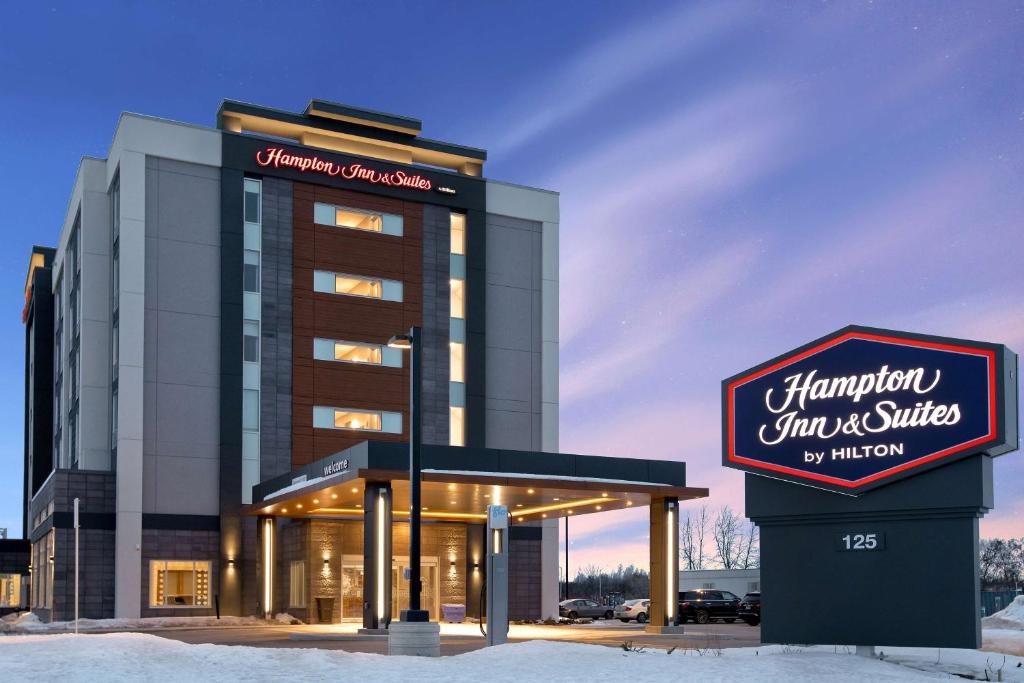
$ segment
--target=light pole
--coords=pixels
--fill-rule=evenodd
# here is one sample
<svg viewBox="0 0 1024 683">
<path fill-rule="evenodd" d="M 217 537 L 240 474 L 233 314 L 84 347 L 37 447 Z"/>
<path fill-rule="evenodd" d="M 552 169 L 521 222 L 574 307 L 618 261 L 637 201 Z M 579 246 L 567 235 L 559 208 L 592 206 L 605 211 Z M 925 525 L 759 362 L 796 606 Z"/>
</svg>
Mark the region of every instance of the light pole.
<svg viewBox="0 0 1024 683">
<path fill-rule="evenodd" d="M 421 489 L 421 446 L 422 442 L 421 425 L 421 332 L 419 326 L 413 326 L 406 335 L 394 335 L 388 342 L 389 348 L 410 350 L 410 415 L 409 438 L 410 456 L 409 460 L 410 474 L 410 539 L 409 558 L 410 568 L 409 591 L 409 608 L 400 612 L 400 622 L 429 622 L 429 612 L 421 609 L 420 600 L 421 586 L 420 545 Z"/>
</svg>

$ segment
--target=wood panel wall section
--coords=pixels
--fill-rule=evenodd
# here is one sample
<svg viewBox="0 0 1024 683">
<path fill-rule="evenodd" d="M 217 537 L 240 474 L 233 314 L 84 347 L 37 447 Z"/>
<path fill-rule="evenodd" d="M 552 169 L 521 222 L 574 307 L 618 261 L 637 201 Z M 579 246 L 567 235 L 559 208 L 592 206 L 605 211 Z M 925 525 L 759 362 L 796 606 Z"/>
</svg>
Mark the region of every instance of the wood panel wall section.
<svg viewBox="0 0 1024 683">
<path fill-rule="evenodd" d="M 405 441 L 408 437 L 409 358 L 405 357 L 402 369 L 313 360 L 313 339 L 318 337 L 385 344 L 392 335 L 406 332 L 413 325 L 422 325 L 422 204 L 306 184 L 294 183 L 293 212 L 293 384 L 292 468 L 297 468 L 366 440 Z M 312 428 L 313 405 L 395 411 L 403 413 L 402 435 Z M 313 292 L 313 270 L 321 270 L 398 280 L 403 283 L 403 302 L 395 302 Z M 317 225 L 313 222 L 314 202 L 322 202 L 354 208 L 398 214 L 405 218 L 402 237 L 346 228 Z"/>
</svg>

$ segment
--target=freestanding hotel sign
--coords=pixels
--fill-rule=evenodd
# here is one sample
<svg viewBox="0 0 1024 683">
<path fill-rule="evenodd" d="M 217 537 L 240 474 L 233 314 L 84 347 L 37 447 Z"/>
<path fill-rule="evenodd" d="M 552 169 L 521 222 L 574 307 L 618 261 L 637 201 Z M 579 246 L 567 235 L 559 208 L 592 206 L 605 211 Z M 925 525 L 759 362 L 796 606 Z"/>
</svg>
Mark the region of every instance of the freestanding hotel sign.
<svg viewBox="0 0 1024 683">
<path fill-rule="evenodd" d="M 978 519 L 992 507 L 992 458 L 1017 448 L 1017 356 L 1002 345 L 850 326 L 723 381 L 723 465 L 746 471 L 746 512 L 761 529 L 762 635 L 763 642 L 966 647 L 980 647 L 980 606 L 978 566 Z M 883 607 L 882 617 L 868 605 Z"/>
<path fill-rule="evenodd" d="M 1007 374 L 1007 361 L 1014 358 L 1000 345 L 935 338 L 863 328 L 847 328 L 723 382 L 723 412 L 725 416 L 724 465 L 853 495 L 983 451 L 993 456 L 1017 447 L 1007 441 L 1007 391 L 1017 389 Z"/>
</svg>

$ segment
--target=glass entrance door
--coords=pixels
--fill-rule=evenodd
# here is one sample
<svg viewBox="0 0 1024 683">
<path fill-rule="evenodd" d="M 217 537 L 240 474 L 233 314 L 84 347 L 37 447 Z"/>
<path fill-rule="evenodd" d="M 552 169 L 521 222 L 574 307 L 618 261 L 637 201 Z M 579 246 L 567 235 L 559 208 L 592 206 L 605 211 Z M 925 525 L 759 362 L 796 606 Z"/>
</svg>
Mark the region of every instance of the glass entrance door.
<svg viewBox="0 0 1024 683">
<path fill-rule="evenodd" d="M 344 555 L 342 564 L 341 611 L 341 620 L 352 621 L 362 621 L 362 615 L 364 575 L 363 558 L 358 555 Z M 439 616 L 439 563 L 437 557 L 423 557 L 421 561 L 421 578 L 422 582 L 421 601 L 421 608 L 427 610 L 433 620 L 437 620 Z M 409 582 L 405 578 L 405 572 L 410 567 L 408 557 L 393 557 L 391 579 L 392 599 L 391 603 L 392 619 L 397 620 L 402 609 L 407 609 L 409 602 Z"/>
<path fill-rule="evenodd" d="M 341 619 L 347 621 L 362 621 L 362 615 L 364 575 L 363 560 L 362 556 L 356 555 L 345 555 L 343 559 L 342 574 L 342 582 Z"/>
<path fill-rule="evenodd" d="M 435 621 L 439 619 L 439 575 L 438 571 L 439 565 L 437 556 L 421 557 L 421 576 L 422 588 L 420 596 L 421 609 L 428 611 L 431 619 Z M 392 618 L 397 620 L 402 609 L 407 609 L 409 604 L 409 581 L 405 578 L 407 570 L 410 566 L 408 557 L 394 557 L 392 567 Z"/>
</svg>

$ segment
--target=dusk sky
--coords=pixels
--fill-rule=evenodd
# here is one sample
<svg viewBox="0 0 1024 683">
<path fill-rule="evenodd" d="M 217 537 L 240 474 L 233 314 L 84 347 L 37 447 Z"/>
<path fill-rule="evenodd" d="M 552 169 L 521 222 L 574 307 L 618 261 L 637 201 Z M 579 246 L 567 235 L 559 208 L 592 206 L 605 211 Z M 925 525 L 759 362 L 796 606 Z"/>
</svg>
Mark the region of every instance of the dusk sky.
<svg viewBox="0 0 1024 683">
<path fill-rule="evenodd" d="M 1024 353 L 1024 40 L 1024 4 L 1017 2 L 564 3 L 162 3 L 4 3 L 0 32 L 0 140 L 2 144 L 0 291 L 0 371 L 7 382 L 0 396 L 0 527 L 21 531 L 24 330 L 19 319 L 30 246 L 55 245 L 80 156 L 105 156 L 120 113 L 128 110 L 212 127 L 220 100 L 232 98 L 300 112 L 313 97 L 419 117 L 427 137 L 486 148 L 486 176 L 561 192 L 561 451 L 686 460 L 689 484 L 711 488 L 710 506 L 743 507 L 742 474 L 720 467 L 720 379 L 850 323 L 1000 342 Z M 638 509 L 579 518 L 570 522 L 571 565 L 647 564 L 647 510 Z M 1024 454 L 1011 453 L 996 460 L 996 508 L 982 522 L 982 536 L 1024 536 Z"/>
</svg>

